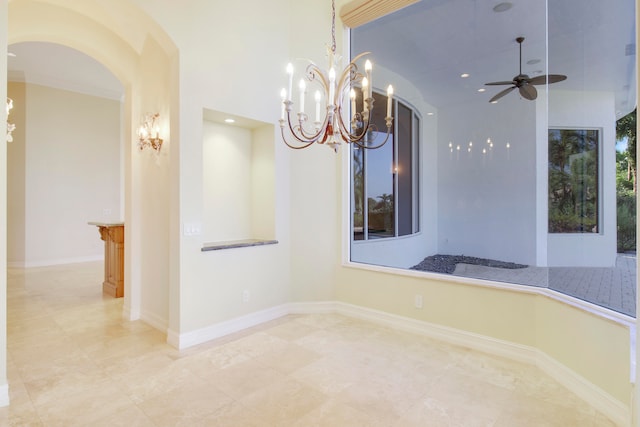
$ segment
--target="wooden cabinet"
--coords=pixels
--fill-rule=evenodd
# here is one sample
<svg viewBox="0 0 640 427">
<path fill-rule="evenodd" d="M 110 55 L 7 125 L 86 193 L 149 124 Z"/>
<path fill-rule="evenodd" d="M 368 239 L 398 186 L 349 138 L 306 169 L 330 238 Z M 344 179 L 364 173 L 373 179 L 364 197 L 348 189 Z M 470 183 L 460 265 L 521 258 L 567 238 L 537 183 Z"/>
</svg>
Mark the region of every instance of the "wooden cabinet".
<svg viewBox="0 0 640 427">
<path fill-rule="evenodd" d="M 124 223 L 111 223 L 89 222 L 90 225 L 94 225 L 98 227 L 101 239 L 105 242 L 105 254 L 104 265 L 105 269 L 103 287 L 103 293 L 119 298 L 124 296 Z"/>
</svg>

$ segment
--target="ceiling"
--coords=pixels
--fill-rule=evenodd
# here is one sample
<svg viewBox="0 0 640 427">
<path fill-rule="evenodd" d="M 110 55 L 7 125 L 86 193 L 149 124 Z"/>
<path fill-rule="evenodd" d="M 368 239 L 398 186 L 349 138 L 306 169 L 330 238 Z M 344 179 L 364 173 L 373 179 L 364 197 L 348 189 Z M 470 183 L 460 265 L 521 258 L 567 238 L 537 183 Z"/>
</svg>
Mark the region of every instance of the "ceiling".
<svg viewBox="0 0 640 427">
<path fill-rule="evenodd" d="M 425 101 L 437 108 L 470 101 L 479 97 L 487 100 L 507 86 L 484 86 L 486 82 L 510 80 L 519 73 L 519 55 L 516 37 L 524 35 L 522 72 L 532 77 L 542 74 L 565 74 L 569 79 L 549 86 L 550 90 L 557 89 L 583 91 L 613 91 L 616 95 L 616 112 L 619 117 L 633 110 L 636 104 L 635 35 L 635 0 L 619 0 L 607 2 L 599 0 L 552 0 L 544 1 L 510 0 L 510 8 L 502 13 L 493 10 L 502 1 L 496 0 L 423 0 L 397 12 L 352 30 L 352 53 L 371 51 L 374 62 L 405 77 L 419 89 Z M 545 32 L 547 4 L 549 32 Z M 469 77 L 461 78 L 462 73 L 468 73 Z M 516 90 L 509 97 L 518 97 Z M 486 92 L 477 92 L 484 87 Z"/>
<path fill-rule="evenodd" d="M 57 44 L 41 42 L 23 42 L 14 44 L 8 47 L 9 56 L 7 61 L 8 65 L 8 80 L 42 85 L 113 99 L 120 100 L 125 92 L 119 80 L 105 67 L 99 62 L 79 51 Z"/>
<path fill-rule="evenodd" d="M 523 51 L 523 72 L 532 76 L 549 73 L 568 75 L 568 80 L 552 85 L 551 89 L 612 91 L 616 93 L 616 112 L 619 117 L 633 110 L 636 104 L 635 33 L 635 1 L 567 0 L 511 0 L 511 8 L 501 13 L 492 10 L 501 0 L 422 0 L 397 12 L 352 30 L 352 52 L 371 51 L 374 62 L 400 74 L 415 84 L 427 102 L 437 108 L 468 101 L 474 97 L 488 100 L 503 87 L 487 87 L 484 93 L 477 92 L 487 82 L 512 79 L 519 72 L 517 36 L 524 36 Z M 120 100 L 124 93 L 122 85 L 106 68 L 93 59 L 75 50 L 55 44 L 38 42 L 24 42 L 9 46 L 8 70 L 9 80 L 40 84 Z M 548 50 L 546 41 L 545 8 L 548 4 L 549 14 Z M 462 73 L 469 73 L 469 78 L 460 78 Z M 526 64 L 533 60 L 541 60 L 534 64 Z"/>
</svg>

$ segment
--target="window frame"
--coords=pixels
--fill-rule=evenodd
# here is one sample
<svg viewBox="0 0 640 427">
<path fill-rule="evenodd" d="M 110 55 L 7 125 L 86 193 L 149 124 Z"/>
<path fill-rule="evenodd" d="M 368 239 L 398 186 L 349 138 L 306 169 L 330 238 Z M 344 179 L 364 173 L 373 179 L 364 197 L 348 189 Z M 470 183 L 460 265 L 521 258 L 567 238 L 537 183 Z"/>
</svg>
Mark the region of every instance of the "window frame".
<svg viewBox="0 0 640 427">
<path fill-rule="evenodd" d="M 549 191 L 550 193 L 550 165 L 551 161 L 548 157 L 547 166 L 547 225 L 547 235 L 581 236 L 594 235 L 603 235 L 603 229 L 604 194 L 603 171 L 603 128 L 599 127 L 581 126 L 549 126 L 547 132 L 547 153 L 549 153 L 551 146 L 551 142 L 548 134 L 553 130 L 568 131 L 597 131 L 597 136 L 596 158 L 597 182 L 595 187 L 597 188 L 596 219 L 597 232 L 587 231 L 576 231 L 572 232 L 566 231 L 555 232 L 551 231 L 550 208 Z"/>
<path fill-rule="evenodd" d="M 355 245 L 374 240 L 385 240 L 405 238 L 417 235 L 421 232 L 420 203 L 420 179 L 421 173 L 420 148 L 422 132 L 423 119 L 418 109 L 413 105 L 395 94 L 392 100 L 392 111 L 394 115 L 392 134 L 387 144 L 393 144 L 392 155 L 392 167 L 396 168 L 398 161 L 398 104 L 401 104 L 409 110 L 411 121 L 411 128 L 410 132 L 411 142 L 411 185 L 412 189 L 411 200 L 411 233 L 399 235 L 398 194 L 399 181 L 396 172 L 393 173 L 393 235 L 373 239 L 369 238 L 368 221 L 368 188 L 366 176 L 367 172 L 367 154 L 369 150 L 360 148 L 351 143 L 349 150 L 349 160 L 350 164 L 349 183 L 350 206 L 349 217 L 350 242 Z M 355 224 L 354 215 L 356 211 L 354 179 L 355 175 L 354 160 L 354 150 L 362 150 L 363 198 L 362 238 L 355 239 Z M 381 92 L 374 89 L 374 93 L 380 96 L 384 96 L 386 106 L 386 93 Z"/>
</svg>

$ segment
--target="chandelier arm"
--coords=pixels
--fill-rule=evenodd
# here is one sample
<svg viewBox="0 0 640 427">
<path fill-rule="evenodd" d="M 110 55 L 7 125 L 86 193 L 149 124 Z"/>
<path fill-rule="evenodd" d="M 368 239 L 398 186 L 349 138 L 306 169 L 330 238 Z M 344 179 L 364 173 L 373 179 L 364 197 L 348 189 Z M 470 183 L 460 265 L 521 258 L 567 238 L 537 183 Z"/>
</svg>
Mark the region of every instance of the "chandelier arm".
<svg viewBox="0 0 640 427">
<path fill-rule="evenodd" d="M 304 143 L 303 145 L 297 146 L 290 144 L 285 136 L 284 128 L 282 125 L 281 129 L 281 133 L 283 142 L 290 148 L 298 150 L 299 149 L 303 149 L 308 147 L 315 143 L 315 141 L 312 141 Z"/>
<path fill-rule="evenodd" d="M 370 52 L 363 52 L 355 56 L 351 61 L 351 63 L 355 63 L 354 64 L 361 58 L 367 55 L 369 55 L 372 53 Z"/>
<path fill-rule="evenodd" d="M 297 126 L 296 126 L 299 130 L 299 134 L 302 138 L 301 140 L 293 129 L 291 129 L 292 133 L 295 137 L 303 142 L 311 141 L 316 142 L 322 138 L 326 131 L 328 124 L 330 120 L 330 116 L 328 111 L 322 123 L 318 128 L 316 133 L 311 135 L 306 133 L 301 123 Z"/>
<path fill-rule="evenodd" d="M 388 127 L 385 139 L 379 145 L 373 146 L 368 146 L 363 144 L 359 141 L 353 141 L 354 144 L 361 148 L 366 149 L 376 149 L 380 148 L 384 145 L 385 145 L 388 140 L 391 133 L 391 127 Z"/>
<path fill-rule="evenodd" d="M 326 127 L 328 121 L 328 117 L 329 116 L 325 117 L 324 123 L 320 127 L 316 134 L 310 135 L 306 134 L 303 127 L 301 123 L 296 126 L 293 126 L 291 121 L 290 114 L 290 107 L 287 110 L 287 120 L 288 126 L 291 134 L 295 139 L 304 144 L 312 144 L 316 142 L 320 139 L 323 134 L 323 131 Z M 284 126 L 281 122 L 281 127 L 284 140 Z"/>
<path fill-rule="evenodd" d="M 358 67 L 356 63 L 352 60 L 345 68 L 340 76 L 340 78 L 338 81 L 338 87 L 341 88 L 341 91 L 347 91 L 351 88 L 351 84 L 360 83 L 364 77 L 364 74 L 358 72 Z"/>
<path fill-rule="evenodd" d="M 311 82 L 318 81 L 322 86 L 326 94 L 329 92 L 329 84 L 327 78 L 322 71 L 316 64 L 310 61 L 306 68 L 305 74 L 308 81 Z"/>
<path fill-rule="evenodd" d="M 366 133 L 369 128 L 369 123 L 367 122 L 366 126 L 363 126 L 362 132 L 358 133 L 352 133 L 344 122 L 340 113 L 338 116 L 338 127 L 342 138 L 349 143 L 357 141 L 362 139 Z"/>
</svg>

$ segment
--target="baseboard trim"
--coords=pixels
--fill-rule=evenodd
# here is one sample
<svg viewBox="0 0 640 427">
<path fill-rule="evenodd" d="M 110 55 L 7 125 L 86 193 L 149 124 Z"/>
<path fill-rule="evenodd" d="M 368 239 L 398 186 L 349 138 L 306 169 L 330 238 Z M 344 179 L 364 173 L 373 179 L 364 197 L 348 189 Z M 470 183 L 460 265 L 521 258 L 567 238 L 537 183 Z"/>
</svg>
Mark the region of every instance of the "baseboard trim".
<svg viewBox="0 0 640 427">
<path fill-rule="evenodd" d="M 470 348 L 479 351 L 497 356 L 535 365 L 552 378 L 574 393 L 597 410 L 608 417 L 618 425 L 628 425 L 631 415 L 630 408 L 594 384 L 537 348 L 518 344 L 426 322 L 395 315 L 384 312 L 344 303 L 336 302 L 336 313 L 369 321 L 397 329 L 422 335 L 452 344 Z M 317 312 L 311 309 L 310 313 Z"/>
<path fill-rule="evenodd" d="M 497 339 L 469 332 L 342 302 L 312 302 L 310 303 L 289 303 L 239 317 L 191 332 L 180 334 L 171 330 L 167 330 L 167 343 L 179 349 L 183 349 L 234 333 L 278 318 L 290 314 L 323 314 L 334 313 L 421 335 L 452 344 L 469 348 L 486 353 L 534 365 L 573 392 L 593 407 L 619 425 L 628 425 L 632 410 L 608 393 L 537 348 Z"/>
<path fill-rule="evenodd" d="M 618 425 L 625 426 L 629 424 L 631 417 L 631 409 L 605 391 L 595 385 L 545 353 L 536 349 L 537 354 L 536 365 L 544 372 L 588 403 L 597 410 L 608 417 Z"/>
<path fill-rule="evenodd" d="M 138 318 L 142 321 L 154 328 L 166 334 L 168 330 L 168 324 L 166 320 L 157 315 L 153 313 L 141 312 Z"/>
<path fill-rule="evenodd" d="M 69 258 L 55 259 L 39 261 L 26 261 L 22 262 L 18 261 L 7 261 L 7 268 L 26 268 L 43 267 L 69 264 L 86 263 L 84 262 L 104 261 L 104 255 L 93 255 L 91 256 L 77 257 Z"/>
<path fill-rule="evenodd" d="M 459 346 L 472 348 L 472 349 L 526 363 L 534 364 L 536 360 L 534 349 L 530 347 L 448 327 L 367 308 L 340 302 L 336 302 L 336 313 L 369 321 L 396 329 L 418 334 Z"/>
<path fill-rule="evenodd" d="M 288 304 L 285 304 L 238 317 L 216 324 L 190 332 L 179 334 L 172 330 L 167 330 L 167 342 L 171 345 L 181 350 L 196 345 L 240 331 L 284 316 L 290 313 Z"/>
<path fill-rule="evenodd" d="M 125 304 L 123 306 L 122 314 L 123 318 L 129 321 L 133 321 L 140 320 L 141 316 L 140 312 L 136 310 L 132 310 L 130 307 Z"/>
</svg>

